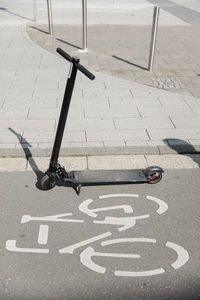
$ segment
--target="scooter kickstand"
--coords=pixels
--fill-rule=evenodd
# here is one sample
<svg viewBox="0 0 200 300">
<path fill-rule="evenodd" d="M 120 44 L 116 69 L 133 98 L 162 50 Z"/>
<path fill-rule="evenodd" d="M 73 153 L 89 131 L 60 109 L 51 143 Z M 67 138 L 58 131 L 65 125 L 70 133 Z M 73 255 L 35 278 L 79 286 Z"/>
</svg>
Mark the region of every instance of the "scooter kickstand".
<svg viewBox="0 0 200 300">
<path fill-rule="evenodd" d="M 82 187 L 81 183 L 79 183 L 72 178 L 67 177 L 69 178 L 64 178 L 63 181 L 64 182 L 67 184 L 68 184 L 76 191 L 77 195 L 80 195 L 81 187 Z"/>
<path fill-rule="evenodd" d="M 75 188 L 76 192 L 79 197 L 81 189 L 81 184 L 78 184 Z"/>
<path fill-rule="evenodd" d="M 80 183 L 78 184 L 75 183 L 70 181 L 72 184 L 73 189 L 75 190 L 77 195 L 79 196 L 80 195 L 81 187 L 82 185 Z"/>
</svg>

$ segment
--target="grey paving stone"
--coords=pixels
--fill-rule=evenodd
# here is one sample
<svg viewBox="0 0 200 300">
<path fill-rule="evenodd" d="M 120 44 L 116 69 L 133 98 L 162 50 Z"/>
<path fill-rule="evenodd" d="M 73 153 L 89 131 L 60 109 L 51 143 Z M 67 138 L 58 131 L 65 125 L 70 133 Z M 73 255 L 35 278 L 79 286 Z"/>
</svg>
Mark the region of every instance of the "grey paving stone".
<svg viewBox="0 0 200 300">
<path fill-rule="evenodd" d="M 116 129 L 122 130 L 127 129 L 146 129 L 157 128 L 155 129 L 162 128 L 174 128 L 174 127 L 170 119 L 168 118 L 155 117 L 153 118 L 126 118 L 114 119 L 114 124 L 115 122 Z"/>
<path fill-rule="evenodd" d="M 87 141 L 116 141 L 135 140 L 149 140 L 149 138 L 146 131 L 144 130 L 100 130 L 87 130 L 86 133 L 87 137 Z"/>
<path fill-rule="evenodd" d="M 46 90 L 34 90 L 33 96 L 33 100 L 46 99 L 44 98 L 49 99 L 50 99 L 54 100 L 59 98 L 62 102 L 63 96 L 63 91 L 58 91 L 54 90 L 48 91 L 48 89 Z"/>
<path fill-rule="evenodd" d="M 174 107 L 151 107 L 151 109 L 150 109 L 146 107 L 138 107 L 139 111 L 142 117 L 157 117 L 157 116 L 161 117 L 181 116 L 185 116 L 191 117 L 195 115 L 193 111 L 189 108 L 191 107 L 181 107 L 181 109 L 174 109 Z"/>
<path fill-rule="evenodd" d="M 50 143 L 54 141 L 55 137 L 55 133 L 54 131 L 44 132 L 43 131 L 39 132 L 33 131 L 35 132 L 28 131 L 24 131 L 22 141 L 26 141 L 30 143 L 34 142 L 34 143 L 38 142 L 39 143 Z M 64 135 L 63 136 L 63 142 L 84 142 L 86 141 L 85 136 L 85 132 L 83 131 L 65 131 Z"/>
<path fill-rule="evenodd" d="M 136 106 L 132 106 L 131 108 L 125 107 L 120 107 L 103 108 L 103 110 L 100 106 L 99 108 L 95 107 L 89 107 L 85 108 L 85 117 L 88 118 L 115 118 L 128 117 L 126 118 L 133 117 L 139 117 L 139 113 Z"/>
<path fill-rule="evenodd" d="M 200 116 L 198 117 L 194 116 L 192 117 L 171 117 L 171 119 L 176 128 L 200 128 Z"/>
<path fill-rule="evenodd" d="M 17 172 L 21 171 L 25 171 L 26 169 L 27 162 L 25 158 L 14 158 L 16 159 L 8 158 L 0 158 L 0 168 L 1 172 L 12 172 L 16 171 Z"/>
<path fill-rule="evenodd" d="M 83 99 L 82 105 L 83 105 L 85 109 L 95 108 L 100 109 L 104 109 L 104 110 L 109 108 L 109 102 L 107 97 L 99 98 L 97 97 L 96 99 L 95 97 L 93 98 L 90 97 L 90 98 Z M 80 101 L 78 98 L 77 101 L 76 100 L 78 106 L 80 105 Z M 72 105 L 74 101 L 74 100 L 73 98 L 72 101 Z"/>
<path fill-rule="evenodd" d="M 18 101 L 16 100 L 21 99 L 22 100 L 27 99 L 32 99 L 33 93 L 34 95 L 34 91 L 33 89 L 31 90 L 22 90 L 18 89 L 20 90 L 12 91 L 10 90 L 6 92 L 6 100 Z"/>
<path fill-rule="evenodd" d="M 128 98 L 110 97 L 112 98 L 109 98 L 110 107 L 112 108 L 117 107 L 123 107 L 121 108 L 128 107 L 135 107 L 136 105 L 136 104 L 133 99 L 134 98 L 130 98 L 126 99 Z"/>
<path fill-rule="evenodd" d="M 66 148 L 68 149 L 73 148 L 82 148 L 82 144 L 84 143 L 81 142 L 63 142 L 61 146 L 63 150 L 63 148 Z M 52 145 L 50 148 L 52 149 Z"/>
<path fill-rule="evenodd" d="M 166 146 L 166 143 L 161 140 L 156 140 L 158 141 L 126 141 L 126 145 L 130 147 L 130 146 L 139 147 L 150 147 L 154 148 L 152 147 L 162 146 Z"/>
<path fill-rule="evenodd" d="M 107 97 L 111 98 L 114 97 L 131 98 L 133 97 L 130 91 L 126 89 L 122 90 L 103 90 L 95 91 L 97 90 L 93 88 L 93 90 L 89 90 L 83 91 L 83 96 L 84 98 L 93 97 Z"/>
<path fill-rule="evenodd" d="M 14 69 L 9 70 L 5 68 L 4 67 L 3 72 L 0 73 L 0 78 L 3 82 L 4 80 L 8 81 L 6 80 L 10 79 L 15 76 L 16 72 Z"/>
<path fill-rule="evenodd" d="M 9 88 L 13 85 L 12 84 L 9 80 L 9 82 L 0 82 L 0 89 L 2 90 L 6 90 L 4 91 L 11 89 Z"/>
<path fill-rule="evenodd" d="M 4 109 L 0 109 L 0 119 L 3 120 L 11 120 L 9 119 L 14 120 L 12 119 L 16 120 L 25 119 L 23 120 L 27 119 L 28 113 L 28 108 L 23 108 L 17 109 L 19 108 L 14 108 L 11 110 L 7 108 L 2 108 Z"/>
<path fill-rule="evenodd" d="M 99 119 L 95 118 L 97 119 L 70 119 L 66 125 L 67 130 L 96 130 L 94 129 L 101 130 L 110 130 L 114 129 L 114 125 L 112 120 L 110 119 Z"/>
<path fill-rule="evenodd" d="M 140 86 L 141 88 L 136 90 L 132 86 L 131 92 L 134 98 L 137 98 L 142 97 L 140 98 L 148 97 L 152 98 L 153 97 L 160 97 L 164 96 L 164 97 L 166 96 L 171 97 L 171 93 L 161 90 L 157 89 L 154 89 L 149 87 L 149 89 L 143 89 L 141 85 Z"/>
<path fill-rule="evenodd" d="M 0 126 L 1 130 L 7 130 L 9 127 L 16 131 L 20 131 L 20 132 L 24 130 L 29 131 L 34 131 L 32 130 L 39 131 L 44 131 L 55 130 L 55 120 L 51 119 L 52 120 L 38 120 L 40 119 L 34 120 L 27 120 L 29 119 L 23 120 L 15 120 L 12 119 L 8 120 L 0 120 Z"/>
<path fill-rule="evenodd" d="M 156 140 L 175 139 L 180 139 L 185 140 L 196 139 L 200 139 L 200 132 L 199 128 L 195 129 L 197 128 L 190 129 L 191 128 L 187 129 L 149 129 L 148 132 L 149 135 L 151 140 Z"/>
<path fill-rule="evenodd" d="M 57 90 L 59 89 L 59 85 L 58 81 L 54 80 L 56 81 L 40 81 L 36 82 L 35 89 L 40 90 Z"/>
<path fill-rule="evenodd" d="M 63 142 L 86 142 L 86 133 L 85 131 L 77 130 L 69 131 L 71 130 L 66 130 L 64 133 L 63 138 Z"/>
<path fill-rule="evenodd" d="M 123 141 L 104 141 L 104 146 L 107 147 L 124 147 L 125 146 L 125 142 Z"/>
<path fill-rule="evenodd" d="M 16 149 L 29 149 L 31 153 L 32 148 L 33 149 L 38 149 L 38 143 L 30 143 L 32 144 L 28 143 L 21 143 L 16 145 Z"/>
<path fill-rule="evenodd" d="M 172 168 L 173 169 L 178 169 L 185 168 L 183 169 L 190 168 L 199 168 L 198 164 L 197 163 L 193 161 L 192 157 L 180 155 L 176 155 L 172 154 L 174 155 L 152 155 L 148 156 L 148 155 L 145 156 L 147 160 L 148 165 L 155 165 L 155 164 L 160 166 L 164 169 Z"/>
<path fill-rule="evenodd" d="M 97 147 L 103 147 L 104 146 L 103 142 L 83 142 L 81 146 L 84 147 L 92 148 Z"/>
<path fill-rule="evenodd" d="M 3 143 L 8 144 L 17 144 L 19 143 L 19 139 L 12 133 L 7 129 L 8 130 L 2 131 L 1 129 L 0 134 L 0 140 L 3 145 Z M 19 132 L 18 133 L 20 137 L 20 142 L 21 140 L 22 132 L 23 131 Z"/>
<path fill-rule="evenodd" d="M 13 81 L 11 85 L 10 86 L 10 90 L 13 91 L 11 90 L 16 90 L 16 91 L 20 89 L 21 90 L 31 90 L 35 88 L 36 84 L 36 83 L 31 80 L 26 80 L 28 81 L 22 80 L 20 81 Z"/>
<path fill-rule="evenodd" d="M 32 98 L 22 99 L 12 99 L 8 98 L 10 99 L 6 99 L 3 105 L 3 108 L 17 108 L 21 107 L 26 108 L 31 108 L 33 107 L 39 109 L 40 107 L 40 114 L 41 112 L 41 108 L 45 109 L 46 111 L 46 108 L 54 108 L 54 110 L 56 109 L 57 105 L 57 100 L 52 99 L 34 100 Z"/>
<path fill-rule="evenodd" d="M 151 107 L 156 106 L 161 107 L 161 103 L 159 99 L 160 98 L 155 97 L 151 97 L 145 98 L 139 97 L 141 98 L 134 97 L 134 99 L 133 103 L 136 105 L 138 106 L 136 107 L 145 106 Z"/>
<path fill-rule="evenodd" d="M 41 149 L 51 149 L 52 151 L 53 145 L 53 140 L 50 144 L 50 142 L 48 143 L 44 143 L 46 142 L 42 143 L 44 142 L 38 143 L 38 148 Z"/>
<path fill-rule="evenodd" d="M 141 141 L 143 140 L 139 141 L 134 141 L 128 140 L 130 141 L 126 141 L 126 146 L 131 147 L 129 146 L 136 147 L 145 147 L 149 144 L 146 143 L 149 141 Z"/>
<path fill-rule="evenodd" d="M 80 107 L 81 106 L 76 107 L 72 107 L 72 105 L 69 109 L 68 115 L 68 119 L 75 119 L 73 118 L 78 119 L 76 118 L 80 119 L 83 119 L 85 116 L 84 112 L 84 108 Z M 60 113 L 60 108 L 59 111 Z"/>
<path fill-rule="evenodd" d="M 169 98 L 165 98 L 159 97 L 160 103 L 161 101 L 162 106 L 166 107 L 171 106 L 175 107 L 176 106 L 182 106 L 180 107 L 185 106 L 186 108 L 187 104 L 185 101 L 185 98 L 183 97 Z"/>
<path fill-rule="evenodd" d="M 1 141 L 0 145 L 0 149 L 15 149 L 17 144 L 15 143 L 2 143 Z"/>
<path fill-rule="evenodd" d="M 59 114 L 59 111 L 61 111 L 57 108 L 48 108 L 48 107 L 43 110 L 40 108 L 30 108 L 29 112 L 28 119 L 39 119 L 37 120 L 46 119 L 54 119 L 58 118 Z"/>
<path fill-rule="evenodd" d="M 53 132 L 39 132 L 33 131 L 35 132 L 28 131 L 24 131 L 23 135 L 22 142 L 35 143 L 46 142 L 50 142 L 54 140 L 54 136 L 56 134 L 52 131 Z"/>
<path fill-rule="evenodd" d="M 4 107 L 3 106 L 5 102 L 5 98 L 3 96 L 0 100 L 0 109 Z"/>
<path fill-rule="evenodd" d="M 88 168 L 91 169 L 132 169 L 134 165 L 134 168 L 143 168 L 147 167 L 147 163 L 143 155 L 139 155 L 135 156 L 131 155 L 124 156 L 124 155 L 119 156 L 115 155 L 116 156 L 109 155 L 111 156 L 94 156 L 88 157 Z"/>
<path fill-rule="evenodd" d="M 86 157 L 74 157 L 70 156 L 72 157 L 60 157 L 60 159 L 59 161 L 61 165 L 65 166 L 65 167 L 68 171 L 71 170 L 75 170 L 80 169 L 78 170 L 83 170 L 87 168 L 87 162 Z M 49 165 L 49 158 L 47 157 L 35 157 L 34 160 L 37 166 L 43 171 L 47 170 L 47 169 Z M 29 164 L 27 166 L 27 171 L 29 171 L 33 170 L 31 165 L 30 162 L 31 157 L 29 160 Z"/>
<path fill-rule="evenodd" d="M 176 75 L 181 77 L 186 76 L 195 76 L 196 74 L 196 72 L 192 70 L 193 66 L 192 67 L 190 70 L 175 70 L 175 73 Z"/>
<path fill-rule="evenodd" d="M 189 143 L 193 145 L 200 145 L 200 139 L 189 139 Z"/>
</svg>

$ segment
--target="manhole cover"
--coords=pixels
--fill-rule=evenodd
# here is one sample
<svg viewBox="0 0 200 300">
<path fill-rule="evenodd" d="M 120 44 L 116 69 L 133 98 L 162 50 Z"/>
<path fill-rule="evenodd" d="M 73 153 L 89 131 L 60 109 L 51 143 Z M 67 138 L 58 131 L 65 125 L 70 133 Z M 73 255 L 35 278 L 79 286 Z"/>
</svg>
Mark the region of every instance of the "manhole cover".
<svg viewBox="0 0 200 300">
<path fill-rule="evenodd" d="M 175 77 L 173 78 L 174 77 L 170 77 L 166 78 L 162 77 L 160 78 L 154 78 L 153 81 L 156 87 L 158 88 L 167 89 L 171 88 L 172 89 L 180 89 L 184 88 L 184 86 L 180 79 Z"/>
</svg>

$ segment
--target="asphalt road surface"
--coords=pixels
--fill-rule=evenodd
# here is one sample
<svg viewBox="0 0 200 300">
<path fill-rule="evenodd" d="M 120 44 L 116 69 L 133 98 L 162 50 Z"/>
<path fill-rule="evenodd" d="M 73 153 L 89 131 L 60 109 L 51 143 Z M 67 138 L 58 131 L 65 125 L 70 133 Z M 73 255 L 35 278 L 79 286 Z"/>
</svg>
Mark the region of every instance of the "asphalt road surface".
<svg viewBox="0 0 200 300">
<path fill-rule="evenodd" d="M 56 300 L 101 299 L 105 300 L 152 299 L 174 299 L 187 300 L 200 299 L 200 283 L 199 266 L 200 258 L 199 245 L 200 239 L 199 230 L 200 172 L 198 168 L 194 170 L 169 170 L 165 171 L 162 181 L 154 185 L 131 185 L 83 187 L 79 197 L 70 187 L 58 186 L 49 191 L 41 191 L 37 186 L 37 179 L 35 173 L 31 172 L 11 173 L 0 173 L 1 206 L 0 241 L 0 300 L 15 300 Z"/>
</svg>

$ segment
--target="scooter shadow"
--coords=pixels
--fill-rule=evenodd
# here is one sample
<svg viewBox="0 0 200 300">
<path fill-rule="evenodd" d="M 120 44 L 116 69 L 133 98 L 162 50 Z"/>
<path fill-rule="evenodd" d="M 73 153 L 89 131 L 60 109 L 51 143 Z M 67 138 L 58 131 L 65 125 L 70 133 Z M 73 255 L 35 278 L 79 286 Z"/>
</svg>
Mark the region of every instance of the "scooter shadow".
<svg viewBox="0 0 200 300">
<path fill-rule="evenodd" d="M 176 154 L 181 154 L 190 157 L 200 168 L 200 160 L 198 155 L 193 155 L 199 153 L 200 152 L 196 150 L 194 146 L 188 143 L 187 141 L 179 139 L 176 139 L 168 137 L 168 138 L 163 139 L 163 142 L 170 148 L 174 151 L 178 153 Z"/>
<path fill-rule="evenodd" d="M 26 159 L 28 163 L 31 167 L 33 171 L 36 175 L 37 179 L 37 181 L 35 185 L 38 188 L 36 189 L 42 190 L 40 183 L 42 178 L 44 174 L 39 168 L 34 159 L 32 155 L 32 153 L 30 149 L 32 147 L 30 143 L 20 134 L 11 128 L 9 127 L 8 129 L 16 136 L 20 144 L 21 145 L 25 155 Z M 23 138 L 23 144 L 21 143 L 22 141 Z"/>
</svg>

